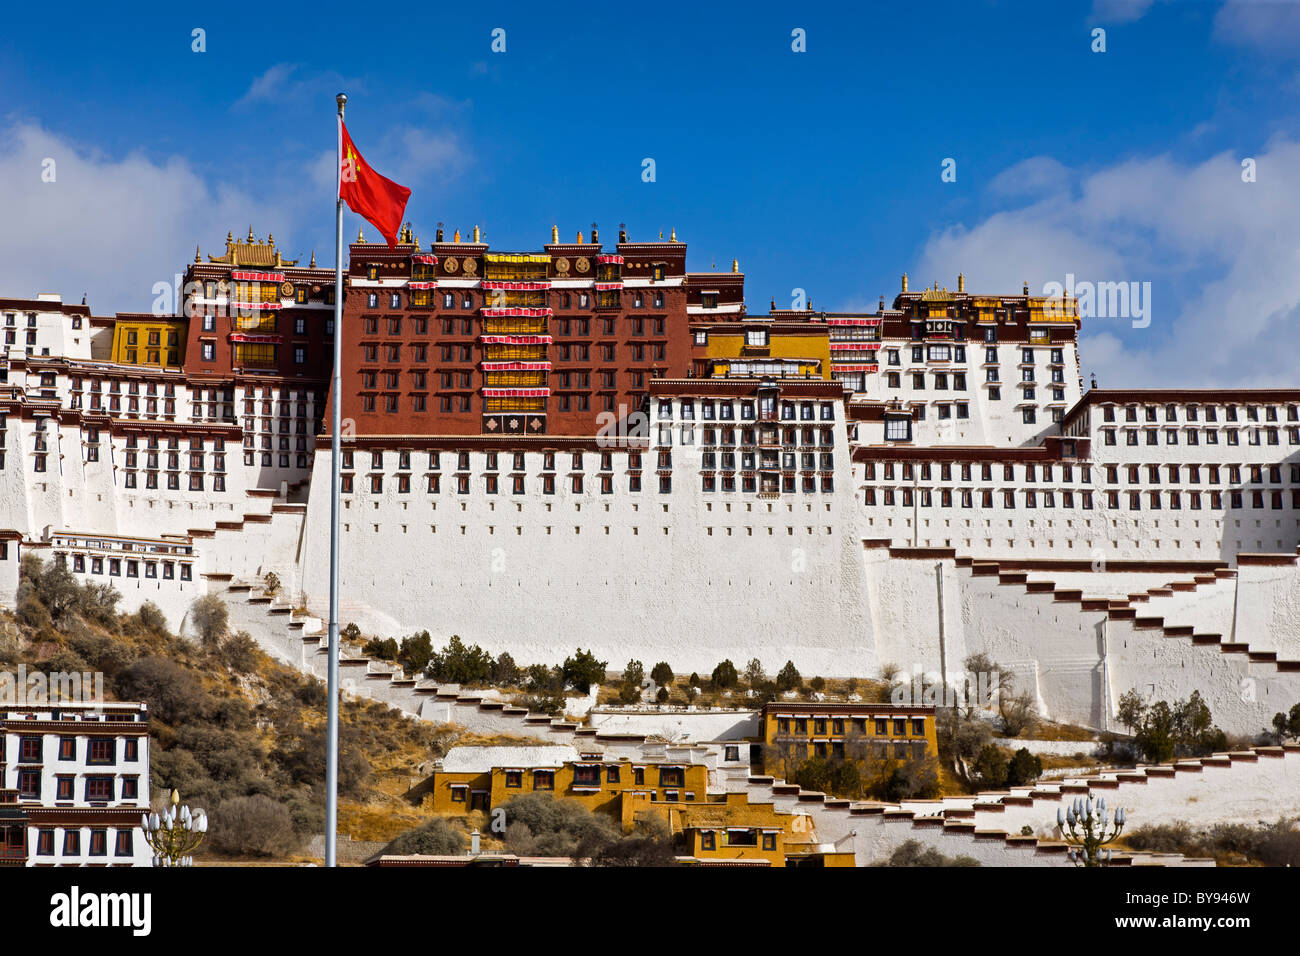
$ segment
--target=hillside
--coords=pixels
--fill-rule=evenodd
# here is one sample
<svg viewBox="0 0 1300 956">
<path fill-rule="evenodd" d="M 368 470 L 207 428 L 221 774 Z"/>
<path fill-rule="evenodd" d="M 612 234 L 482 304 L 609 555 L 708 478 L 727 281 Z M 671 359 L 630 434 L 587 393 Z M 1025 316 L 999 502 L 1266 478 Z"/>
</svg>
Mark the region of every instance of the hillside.
<svg viewBox="0 0 1300 956">
<path fill-rule="evenodd" d="M 203 639 L 192 641 L 170 634 L 163 616 L 149 603 L 131 615 L 117 612 L 118 594 L 108 585 L 80 584 L 63 568 L 30 555 L 24 558 L 16 613 L 0 613 L 0 668 L 46 672 L 101 672 L 107 698 L 146 701 L 151 715 L 151 794 L 157 807 L 174 787 L 191 806 L 207 808 L 212 818 L 212 843 L 199 858 L 305 862 L 310 838 L 322 833 L 326 686 L 265 656 L 247 634 L 226 632 L 223 605 L 206 598 Z M 366 841 L 388 840 L 424 819 L 403 796 L 429 759 L 442 754 L 457 732 L 412 719 L 380 703 L 344 700 L 340 721 L 340 837 Z"/>
</svg>

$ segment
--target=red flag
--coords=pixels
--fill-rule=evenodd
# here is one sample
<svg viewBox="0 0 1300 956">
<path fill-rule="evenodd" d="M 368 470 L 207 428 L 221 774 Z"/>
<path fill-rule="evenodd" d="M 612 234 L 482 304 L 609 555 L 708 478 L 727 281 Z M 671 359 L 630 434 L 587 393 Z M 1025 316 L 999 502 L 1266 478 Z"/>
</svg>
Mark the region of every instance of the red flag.
<svg viewBox="0 0 1300 956">
<path fill-rule="evenodd" d="M 338 123 L 340 167 L 338 181 L 338 197 L 344 200 L 352 211 L 366 219 L 378 229 L 391 248 L 395 247 L 410 190 L 378 174 L 365 161 L 356 149 L 340 116 Z"/>
</svg>

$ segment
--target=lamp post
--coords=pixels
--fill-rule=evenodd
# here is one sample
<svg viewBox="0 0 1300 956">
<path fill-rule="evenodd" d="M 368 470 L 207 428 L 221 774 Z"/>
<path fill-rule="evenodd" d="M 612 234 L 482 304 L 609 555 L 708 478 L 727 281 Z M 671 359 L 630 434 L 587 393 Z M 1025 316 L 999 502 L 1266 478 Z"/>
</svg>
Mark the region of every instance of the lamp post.
<svg viewBox="0 0 1300 956">
<path fill-rule="evenodd" d="M 189 854 L 203 842 L 208 828 L 206 812 L 200 808 L 192 813 L 188 805 L 179 806 L 179 792 L 174 789 L 169 797 L 171 805 L 161 815 L 157 812 L 142 815 L 142 824 L 146 841 L 154 851 L 153 865 L 161 867 L 193 866 L 193 858 Z"/>
<path fill-rule="evenodd" d="M 1096 867 L 1108 865 L 1111 861 L 1111 850 L 1102 848 L 1120 836 L 1126 821 L 1126 812 L 1122 807 L 1115 811 L 1112 817 L 1108 817 L 1106 802 L 1103 796 L 1095 807 L 1091 795 L 1085 799 L 1077 797 L 1072 806 L 1064 811 L 1058 808 L 1057 822 L 1064 838 L 1072 846 L 1068 852 L 1069 857 L 1077 866 Z"/>
</svg>

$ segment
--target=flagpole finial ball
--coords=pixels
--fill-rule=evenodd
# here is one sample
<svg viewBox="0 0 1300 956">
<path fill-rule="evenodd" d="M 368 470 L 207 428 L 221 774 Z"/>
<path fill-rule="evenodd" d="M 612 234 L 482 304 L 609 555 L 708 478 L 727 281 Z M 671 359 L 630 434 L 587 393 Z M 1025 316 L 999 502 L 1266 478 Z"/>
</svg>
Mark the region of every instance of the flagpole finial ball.
<svg viewBox="0 0 1300 956">
<path fill-rule="evenodd" d="M 345 93 L 338 93 L 336 99 L 339 113 L 342 114 L 346 105 L 348 98 Z"/>
</svg>

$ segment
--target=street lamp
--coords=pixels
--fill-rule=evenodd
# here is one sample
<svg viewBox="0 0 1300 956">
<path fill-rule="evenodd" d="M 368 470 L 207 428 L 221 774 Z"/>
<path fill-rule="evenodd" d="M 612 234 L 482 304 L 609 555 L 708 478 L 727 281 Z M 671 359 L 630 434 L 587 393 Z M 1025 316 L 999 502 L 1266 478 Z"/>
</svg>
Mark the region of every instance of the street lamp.
<svg viewBox="0 0 1300 956">
<path fill-rule="evenodd" d="M 1126 822 L 1126 811 L 1120 807 L 1109 819 L 1104 796 L 1095 807 L 1090 796 L 1085 799 L 1077 798 L 1068 810 L 1058 809 L 1057 822 L 1064 838 L 1072 846 L 1068 853 L 1069 857 L 1077 866 L 1096 867 L 1108 865 L 1112 857 L 1111 850 L 1102 848 L 1119 837 Z"/>
<path fill-rule="evenodd" d="M 161 815 L 157 812 L 142 815 L 142 824 L 146 841 L 154 851 L 153 865 L 161 867 L 193 866 L 193 858 L 189 854 L 203 842 L 208 828 L 206 812 L 201 808 L 192 813 L 188 805 L 179 806 L 179 793 L 174 788 L 170 796 L 171 805 Z"/>
</svg>

